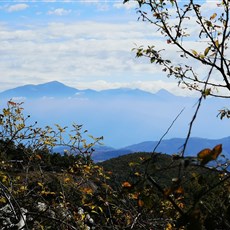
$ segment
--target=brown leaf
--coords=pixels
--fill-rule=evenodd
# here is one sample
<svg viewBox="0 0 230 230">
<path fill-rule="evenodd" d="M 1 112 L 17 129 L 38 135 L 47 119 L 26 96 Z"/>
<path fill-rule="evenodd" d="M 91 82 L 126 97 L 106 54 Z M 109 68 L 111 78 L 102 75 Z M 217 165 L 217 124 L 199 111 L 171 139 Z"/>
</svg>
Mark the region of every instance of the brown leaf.
<svg viewBox="0 0 230 230">
<path fill-rule="evenodd" d="M 43 158 L 38 154 L 36 154 L 35 157 L 40 160 Z"/>
<path fill-rule="evenodd" d="M 164 189 L 164 194 L 167 198 L 171 193 L 172 195 L 173 189 L 171 187 L 169 188 Z"/>
<path fill-rule="evenodd" d="M 127 181 L 122 183 L 122 187 L 129 188 L 133 186 L 128 182 Z"/>
<path fill-rule="evenodd" d="M 212 150 L 207 148 L 208 149 L 204 149 L 197 154 L 198 160 L 200 160 L 201 161 L 201 165 L 204 165 L 208 163 L 209 161 L 216 160 L 219 155 L 221 154 L 222 150 L 222 144 L 218 144 L 220 145 L 216 145 Z"/>
<path fill-rule="evenodd" d="M 179 195 L 184 194 L 184 190 L 182 186 L 179 186 L 174 192 Z"/>
<path fill-rule="evenodd" d="M 202 150 L 197 154 L 199 155 L 197 155 L 199 159 L 203 159 L 210 155 L 210 154 L 212 150 L 207 148 Z"/>
<path fill-rule="evenodd" d="M 205 165 L 206 164 L 210 161 L 212 160 L 212 158 L 211 154 L 212 150 L 207 148 L 208 149 L 204 149 L 197 154 L 198 160 L 202 161 L 201 162 L 201 165 Z"/>
<path fill-rule="evenodd" d="M 139 207 L 143 207 L 144 205 L 144 201 L 143 201 L 139 199 L 138 201 L 138 205 Z"/>
<path fill-rule="evenodd" d="M 215 160 L 216 160 L 219 155 L 221 154 L 222 150 L 222 144 L 218 144 L 220 145 L 217 145 L 213 148 L 212 153 L 212 159 Z"/>
</svg>

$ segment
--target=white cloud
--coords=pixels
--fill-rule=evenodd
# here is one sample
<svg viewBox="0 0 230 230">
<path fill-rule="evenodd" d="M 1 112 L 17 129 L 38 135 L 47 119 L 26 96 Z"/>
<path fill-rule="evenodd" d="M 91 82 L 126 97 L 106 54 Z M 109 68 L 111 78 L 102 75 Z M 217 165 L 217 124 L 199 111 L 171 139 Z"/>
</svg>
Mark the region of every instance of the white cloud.
<svg viewBox="0 0 230 230">
<path fill-rule="evenodd" d="M 152 25 L 144 24 L 140 22 L 120 23 L 111 23 L 88 21 L 64 23 L 52 23 L 38 26 L 34 25 L 27 25 L 27 27 L 19 30 L 11 29 L 5 25 L 0 29 L 0 41 L 2 45 L 0 47 L 0 75 L 5 77 L 1 80 L 1 84 L 6 78 L 8 82 L 3 88 L 12 88 L 12 85 L 18 84 L 19 85 L 32 83 L 33 84 L 54 80 L 58 80 L 70 85 L 77 86 L 79 81 L 89 86 L 85 88 L 103 89 L 105 87 L 123 85 L 128 87 L 128 82 L 130 82 L 130 87 L 135 87 L 150 91 L 155 91 L 163 87 L 175 93 L 177 88 L 177 82 L 169 79 L 169 83 L 162 84 L 164 80 L 168 80 L 162 72 L 159 66 L 152 64 L 152 66 L 146 58 L 135 59 L 135 52 L 130 52 L 136 42 L 139 45 L 157 45 L 161 48 L 165 48 L 167 41 L 160 39 L 161 35 L 155 32 Z M 167 45 L 167 56 L 171 59 L 176 59 L 176 52 L 172 45 Z M 198 44 L 189 42 L 190 48 Z M 207 70 L 197 68 L 201 73 Z M 100 84 L 96 81 L 100 79 Z M 164 79 L 160 83 L 159 79 Z"/>
<path fill-rule="evenodd" d="M 8 6 L 6 9 L 8 12 L 12 12 L 21 11 L 26 9 L 30 6 L 29 5 L 21 3 L 22 4 L 17 4 Z"/>
<path fill-rule="evenodd" d="M 125 3 L 125 4 L 121 2 L 116 2 L 113 6 L 118 9 L 119 9 L 123 8 L 128 10 L 137 8 L 138 6 L 138 5 L 137 1 L 130 1 Z"/>
<path fill-rule="evenodd" d="M 58 8 L 50 11 L 48 11 L 48 15 L 53 15 L 62 16 L 67 15 L 71 13 L 71 10 L 66 10 L 62 8 Z"/>
</svg>

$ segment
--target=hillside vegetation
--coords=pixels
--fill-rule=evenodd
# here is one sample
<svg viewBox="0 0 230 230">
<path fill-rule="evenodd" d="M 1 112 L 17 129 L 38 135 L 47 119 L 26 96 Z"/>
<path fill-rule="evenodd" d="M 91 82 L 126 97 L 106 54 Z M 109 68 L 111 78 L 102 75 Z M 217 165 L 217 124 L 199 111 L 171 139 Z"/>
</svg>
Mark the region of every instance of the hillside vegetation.
<svg viewBox="0 0 230 230">
<path fill-rule="evenodd" d="M 0 116 L 0 151 L 1 155 L 0 172 L 0 222 L 1 229 L 75 229 L 229 229 L 230 223 L 230 205 L 229 196 L 230 186 L 229 179 L 230 175 L 227 169 L 228 161 L 221 154 L 222 147 L 220 143 L 212 149 L 204 149 L 194 157 L 181 157 L 177 155 L 170 156 L 165 154 L 153 153 L 136 153 L 127 155 L 96 164 L 92 160 L 93 146 L 100 143 L 102 137 L 96 138 L 88 135 L 81 125 L 74 124 L 71 129 L 57 125 L 55 130 L 48 126 L 44 128 L 39 128 L 37 123 L 29 124 L 30 116 L 24 116 L 22 104 L 9 101 Z M 52 151 L 55 146 L 66 146 L 65 154 L 61 155 Z"/>
</svg>

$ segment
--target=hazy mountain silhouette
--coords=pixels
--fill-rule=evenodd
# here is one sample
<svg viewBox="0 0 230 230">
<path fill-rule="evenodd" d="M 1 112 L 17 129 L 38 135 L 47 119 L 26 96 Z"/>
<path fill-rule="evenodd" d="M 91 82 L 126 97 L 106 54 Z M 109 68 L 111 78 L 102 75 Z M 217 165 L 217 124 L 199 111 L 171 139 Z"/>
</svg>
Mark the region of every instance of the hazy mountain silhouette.
<svg viewBox="0 0 230 230">
<path fill-rule="evenodd" d="M 32 98 L 51 97 L 67 97 L 72 96 L 78 93 L 80 91 L 74 88 L 70 87 L 69 87 L 57 81 L 53 81 L 46 83 L 42 84 L 34 85 L 31 84 L 18 87 L 1 92 L 0 95 L 1 98 L 13 98 L 17 97 L 28 98 Z"/>
<path fill-rule="evenodd" d="M 96 161 L 103 161 L 108 159 L 115 158 L 122 155 L 137 152 L 152 152 L 156 145 L 157 145 L 158 141 L 146 141 L 136 144 L 132 145 L 119 149 L 108 149 L 108 151 L 101 151 L 98 148 L 96 152 L 92 158 Z M 188 142 L 188 144 L 185 152 L 185 156 L 195 156 L 203 149 L 208 148 L 212 149 L 214 147 L 219 144 L 222 144 L 223 149 L 222 153 L 228 158 L 230 157 L 230 137 L 219 139 L 214 140 L 210 139 L 202 138 L 197 138 L 191 137 Z M 162 141 L 156 151 L 157 152 L 169 154 L 176 154 L 180 152 L 185 141 L 185 139 L 183 138 L 171 138 L 173 139 L 164 140 Z"/>
<path fill-rule="evenodd" d="M 76 98 L 103 98 L 108 96 L 113 97 L 113 96 L 118 97 L 134 97 L 132 96 L 139 97 L 150 97 L 154 96 L 154 94 L 141 90 L 137 89 L 121 88 L 115 89 L 103 90 L 98 92 L 91 89 L 81 90 L 71 87 L 65 85 L 57 81 L 51 81 L 51 82 L 35 85 L 30 84 L 18 87 L 1 92 L 0 95 L 1 98 L 6 98 L 8 99 L 17 97 L 18 98 L 26 98 L 30 99 L 39 98 L 46 98 L 44 97 L 53 98 L 69 98 L 67 97 Z M 166 92 L 165 90 L 165 94 L 167 94 Z"/>
<path fill-rule="evenodd" d="M 76 89 L 65 85 L 56 81 L 35 85 L 27 85 L 4 91 L 0 93 L 1 104 L 1 108 L 6 106 L 6 101 L 12 98 L 20 98 L 16 101 L 25 101 L 23 105 L 25 114 L 30 114 L 32 119 L 38 122 L 39 126 L 51 125 L 57 123 L 64 126 L 70 126 L 74 122 L 78 124 L 83 124 L 90 134 L 97 137 L 104 136 L 104 144 L 119 149 L 124 146 L 128 147 L 118 151 L 127 152 L 128 149 L 134 150 L 130 147 L 133 143 L 139 143 L 144 142 L 141 149 L 134 149 L 136 151 L 152 151 L 156 144 L 150 142 L 148 147 L 146 141 L 158 140 L 165 132 L 182 109 L 184 110 L 168 133 L 166 138 L 184 138 L 187 134 L 188 128 L 196 107 L 197 98 L 176 96 L 163 89 L 154 94 L 137 89 L 122 88 L 97 91 L 89 89 L 83 90 Z M 228 105 L 228 101 L 225 99 L 209 98 L 209 96 L 202 104 L 192 130 L 192 136 L 208 138 L 209 139 L 219 139 L 223 137 L 229 136 L 229 119 L 220 120 L 217 116 L 218 110 Z M 174 139 L 170 144 L 174 152 L 183 144 L 180 140 Z M 165 151 L 164 147 L 164 141 L 158 151 Z"/>
</svg>

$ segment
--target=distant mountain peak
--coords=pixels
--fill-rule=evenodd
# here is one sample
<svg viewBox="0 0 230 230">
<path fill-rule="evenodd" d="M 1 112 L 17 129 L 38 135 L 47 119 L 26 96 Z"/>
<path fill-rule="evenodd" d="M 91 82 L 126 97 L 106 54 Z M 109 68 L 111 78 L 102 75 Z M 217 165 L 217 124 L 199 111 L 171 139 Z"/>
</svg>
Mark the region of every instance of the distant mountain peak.
<svg viewBox="0 0 230 230">
<path fill-rule="evenodd" d="M 69 97 L 75 95 L 78 90 L 72 87 L 67 86 L 64 84 L 60 82 L 56 81 L 53 81 L 49 82 L 35 85 L 33 84 L 29 84 L 11 89 L 5 91 L 0 94 L 3 98 L 12 98 L 16 97 L 33 98 L 42 98 L 47 97 L 51 98 L 56 97 L 60 98 L 61 97 Z"/>
<path fill-rule="evenodd" d="M 54 80 L 55 81 L 52 81 L 44 83 L 38 84 L 38 86 L 41 85 L 39 86 L 44 85 L 55 85 L 66 86 L 66 85 L 58 81 Z M 67 87 L 68 87 L 68 86 L 67 85 Z"/>
<path fill-rule="evenodd" d="M 157 96 L 166 97 L 170 97 L 175 96 L 175 95 L 165 89 L 160 89 L 156 94 Z"/>
</svg>

